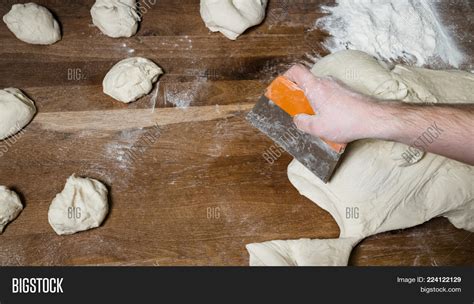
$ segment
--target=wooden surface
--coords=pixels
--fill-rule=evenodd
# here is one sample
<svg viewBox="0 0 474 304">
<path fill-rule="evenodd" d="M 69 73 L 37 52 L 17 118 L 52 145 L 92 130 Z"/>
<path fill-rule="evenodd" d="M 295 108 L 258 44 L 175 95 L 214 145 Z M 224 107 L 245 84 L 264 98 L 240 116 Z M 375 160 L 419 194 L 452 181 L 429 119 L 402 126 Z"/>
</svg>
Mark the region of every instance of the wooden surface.
<svg viewBox="0 0 474 304">
<path fill-rule="evenodd" d="M 38 0 L 57 15 L 64 33 L 62 41 L 49 47 L 27 45 L 14 38 L 2 22 L 0 26 L 0 87 L 18 87 L 34 99 L 39 111 L 33 122 L 0 159 L 0 184 L 9 186 L 21 194 L 25 209 L 0 237 L 0 265 L 248 265 L 248 256 L 244 246 L 248 243 L 279 239 L 318 238 L 337 238 L 339 230 L 330 215 L 296 192 L 287 179 L 286 168 L 292 158 L 285 154 L 273 165 L 267 164 L 261 154 L 273 143 L 245 122 L 244 117 L 270 80 L 296 62 L 310 62 L 313 57 L 326 54 L 320 45 L 326 34 L 310 29 L 316 19 L 322 16 L 320 5 L 331 1 L 289 1 L 271 0 L 266 23 L 251 30 L 234 43 L 221 35 L 209 33 L 199 17 L 199 0 L 160 0 L 145 12 L 138 35 L 129 39 L 110 39 L 91 26 L 89 11 L 93 1 Z M 381 234 L 364 240 L 352 253 L 350 265 L 474 265 L 474 237 L 468 232 L 455 229 L 446 219 L 435 219 L 419 227 Z M 101 228 L 67 237 L 57 236 L 48 224 L 47 214 L 52 198 L 63 189 L 67 177 L 74 173 L 99 179 L 110 188 L 111 212 Z M 101 80 L 114 63 L 129 56 L 144 56 L 157 62 L 167 72 L 161 79 L 155 103 L 151 94 L 130 106 L 116 102 L 102 93 Z M 443 4 L 443 19 L 457 29 L 460 46 L 472 55 L 472 5 L 467 0 Z M 0 15 L 6 14 L 14 1 L 0 1 Z M 182 109 L 175 106 L 189 103 L 190 107 Z M 71 70 L 80 72 L 71 80 Z"/>
</svg>

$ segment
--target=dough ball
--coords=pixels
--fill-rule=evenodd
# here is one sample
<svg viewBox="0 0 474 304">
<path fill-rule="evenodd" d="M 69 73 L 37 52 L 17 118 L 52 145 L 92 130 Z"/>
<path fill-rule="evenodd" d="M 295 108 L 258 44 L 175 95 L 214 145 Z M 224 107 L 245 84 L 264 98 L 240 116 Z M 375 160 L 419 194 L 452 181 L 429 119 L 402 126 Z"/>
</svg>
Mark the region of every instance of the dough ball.
<svg viewBox="0 0 474 304">
<path fill-rule="evenodd" d="M 91 10 L 91 15 L 93 20 L 93 24 L 96 26 L 106 35 L 113 38 L 126 37 L 130 37 L 136 34 L 140 19 L 137 9 L 137 4 L 136 0 L 97 0 Z"/>
<path fill-rule="evenodd" d="M 12 221 L 19 215 L 23 208 L 22 204 L 18 195 L 14 192 L 3 186 L 0 186 L 0 234 L 3 232 L 4 228 L 8 223 Z"/>
<path fill-rule="evenodd" d="M 201 16 L 207 27 L 213 32 L 219 31 L 231 40 L 235 40 L 249 28 L 259 24 L 264 20 L 267 3 L 267 0 L 201 0 Z"/>
<path fill-rule="evenodd" d="M 36 108 L 33 101 L 24 95 L 20 90 L 13 88 L 8 88 L 6 89 L 0 90 L 0 140 L 2 140 L 17 133 L 27 125 L 32 119 L 36 112 Z"/>
<path fill-rule="evenodd" d="M 158 79 L 159 75 L 163 74 L 162 69 L 153 62 L 147 59 L 139 57 L 134 57 L 123 60 L 117 63 L 106 75 L 103 82 L 103 87 L 104 93 L 123 103 L 130 103 L 148 94 L 152 89 L 154 84 Z"/>
<path fill-rule="evenodd" d="M 105 218 L 108 212 L 108 190 L 102 183 L 96 180 L 88 178 L 80 178 L 73 175 L 68 179 L 64 189 L 61 193 L 57 194 L 50 206 L 48 214 L 48 219 L 51 226 L 58 235 L 68 235 L 98 227 Z"/>
<path fill-rule="evenodd" d="M 46 45 L 54 44 L 61 39 L 61 33 L 59 25 L 49 10 L 34 3 L 29 3 L 25 4 L 17 4 L 13 5 L 9 13 L 4 16 L 3 19 L 7 26 L 15 35 L 19 39 L 27 43 L 33 44 Z"/>
</svg>

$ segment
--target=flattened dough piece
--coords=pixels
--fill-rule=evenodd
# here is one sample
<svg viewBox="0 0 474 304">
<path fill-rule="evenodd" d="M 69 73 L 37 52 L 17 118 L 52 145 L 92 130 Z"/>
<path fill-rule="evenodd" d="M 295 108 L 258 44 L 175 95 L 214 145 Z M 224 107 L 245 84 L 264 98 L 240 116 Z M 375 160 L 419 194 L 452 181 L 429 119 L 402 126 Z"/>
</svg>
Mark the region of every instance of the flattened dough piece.
<svg viewBox="0 0 474 304">
<path fill-rule="evenodd" d="M 7 26 L 15 35 L 20 40 L 31 44 L 48 45 L 53 44 L 60 40 L 61 40 L 61 31 L 58 23 L 50 11 L 44 7 L 33 3 L 29 3 L 25 4 L 14 4 L 9 12 L 3 18 L 3 20 Z"/>
<path fill-rule="evenodd" d="M 101 32 L 108 36 L 113 38 L 126 37 L 130 37 L 136 34 L 139 24 L 141 19 L 137 9 L 137 0 L 97 0 L 91 9 L 91 13 L 93 24 L 99 28 Z"/>
<path fill-rule="evenodd" d="M 13 88 L 7 88 L 0 91 L 0 140 L 2 140 L 17 133 L 25 127 L 32 119 L 36 112 L 36 108 L 34 102 L 26 96 L 19 89 Z"/>
<path fill-rule="evenodd" d="M 105 218 L 109 210 L 108 203 L 108 190 L 102 183 L 96 180 L 88 178 L 82 178 L 72 175 L 67 181 L 64 190 L 55 197 L 50 206 L 48 214 L 48 219 L 51 226 L 58 235 L 68 235 L 98 227 L 99 227 Z"/>
<path fill-rule="evenodd" d="M 231 40 L 235 40 L 249 28 L 259 24 L 264 20 L 267 3 L 267 0 L 201 0 L 200 8 L 201 16 L 207 27 L 213 32 L 219 31 Z"/>
<path fill-rule="evenodd" d="M 161 68 L 149 59 L 138 57 L 133 57 L 120 61 L 108 72 L 103 81 L 103 87 L 104 93 L 123 103 L 129 103 L 135 101 L 149 93 L 152 89 L 154 84 L 163 72 Z"/>
<path fill-rule="evenodd" d="M 246 246 L 250 256 L 249 266 L 343 266 L 347 265 L 353 247 L 358 243 L 358 239 L 349 238 L 347 239 L 331 239 L 321 240 L 317 239 L 313 240 L 308 239 L 292 240 L 280 240 L 250 244 Z"/>
<path fill-rule="evenodd" d="M 23 206 L 18 195 L 13 191 L 10 190 L 4 186 L 0 186 L 0 234 L 2 233 L 6 225 L 13 220 L 18 217 L 23 208 Z"/>
</svg>

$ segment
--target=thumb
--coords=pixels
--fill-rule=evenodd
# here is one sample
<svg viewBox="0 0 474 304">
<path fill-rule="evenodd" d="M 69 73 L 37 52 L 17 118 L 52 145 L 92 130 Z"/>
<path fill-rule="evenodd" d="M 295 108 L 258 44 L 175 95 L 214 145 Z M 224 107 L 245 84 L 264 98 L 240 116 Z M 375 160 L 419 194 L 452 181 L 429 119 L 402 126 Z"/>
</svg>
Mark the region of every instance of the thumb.
<svg viewBox="0 0 474 304">
<path fill-rule="evenodd" d="M 311 133 L 312 128 L 313 124 L 313 119 L 314 121 L 315 116 L 310 115 L 306 114 L 299 114 L 294 117 L 294 122 L 298 129 L 306 133 Z"/>
</svg>

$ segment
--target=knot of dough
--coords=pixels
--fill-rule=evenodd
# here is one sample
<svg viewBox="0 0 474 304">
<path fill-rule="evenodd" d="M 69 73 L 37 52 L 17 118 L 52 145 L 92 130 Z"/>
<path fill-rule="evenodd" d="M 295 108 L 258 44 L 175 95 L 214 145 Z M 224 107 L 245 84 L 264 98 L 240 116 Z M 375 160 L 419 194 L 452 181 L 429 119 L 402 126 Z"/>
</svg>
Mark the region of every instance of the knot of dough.
<svg viewBox="0 0 474 304">
<path fill-rule="evenodd" d="M 23 209 L 23 206 L 18 195 L 13 191 L 10 190 L 4 186 L 0 186 L 0 234 L 2 234 L 4 228 L 7 224 L 15 219 L 20 213 Z"/>
<path fill-rule="evenodd" d="M 249 28 L 259 24 L 265 19 L 265 12 L 268 0 L 201 0 L 201 15 L 206 25 L 211 31 L 216 32 L 218 31 L 225 35 L 229 39 L 234 40 Z"/>
<path fill-rule="evenodd" d="M 133 57 L 122 60 L 118 63 L 108 72 L 103 81 L 103 87 L 104 93 L 123 103 L 130 103 L 144 96 L 150 92 L 158 78 L 163 72 L 161 68 L 149 59 L 138 57 Z"/>
<path fill-rule="evenodd" d="M 55 232 L 59 235 L 68 235 L 98 227 L 99 227 L 105 218 L 109 210 L 108 201 L 108 191 L 105 185 L 94 179 L 77 177 L 73 174 L 67 181 L 63 191 L 56 195 L 49 208 L 48 215 L 48 221 Z"/>
<path fill-rule="evenodd" d="M 53 44 L 60 40 L 61 40 L 61 31 L 58 23 L 50 11 L 44 7 L 38 5 L 34 3 L 29 3 L 25 4 L 14 4 L 9 12 L 2 18 L 11 32 L 12 31 L 18 39 L 29 44 L 48 45 Z"/>
<path fill-rule="evenodd" d="M 138 24 L 141 19 L 137 9 L 137 4 L 136 0 L 97 0 L 91 10 L 91 15 L 93 20 L 93 24 L 96 26 L 106 35 L 113 38 L 128 37 L 135 35 L 138 29 Z"/>
<path fill-rule="evenodd" d="M 30 122 L 36 113 L 36 108 L 34 102 L 25 95 L 19 89 L 13 88 L 7 88 L 0 91 L 0 140 L 2 140 L 18 133 Z M 0 151 L 0 158 L 5 151 Z"/>
</svg>

